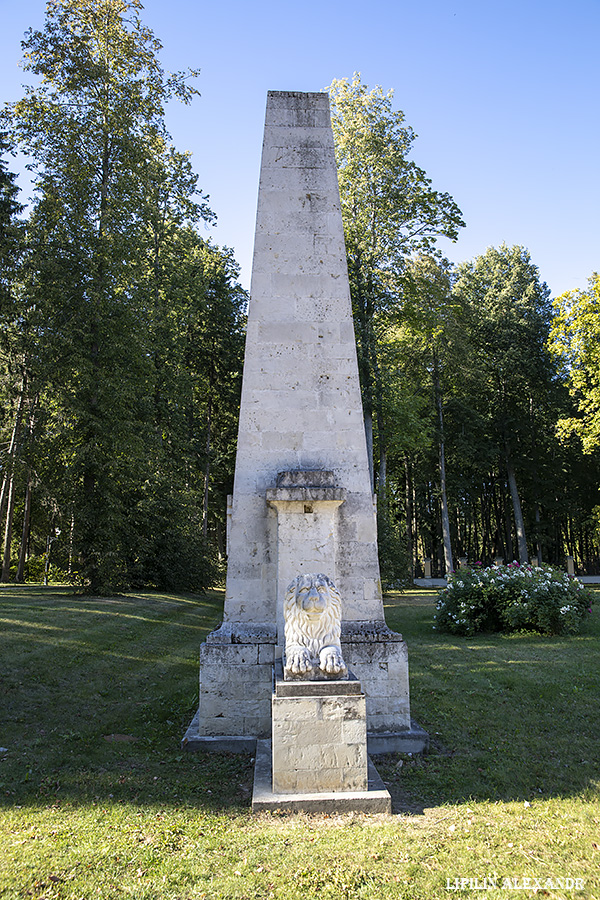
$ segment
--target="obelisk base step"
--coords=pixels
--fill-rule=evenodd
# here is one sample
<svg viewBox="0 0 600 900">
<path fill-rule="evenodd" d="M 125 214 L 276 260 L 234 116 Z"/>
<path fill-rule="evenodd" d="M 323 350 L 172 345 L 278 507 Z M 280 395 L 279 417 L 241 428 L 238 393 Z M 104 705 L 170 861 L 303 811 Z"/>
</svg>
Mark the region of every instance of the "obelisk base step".
<svg viewBox="0 0 600 900">
<path fill-rule="evenodd" d="M 270 740 L 258 740 L 256 750 L 252 812 L 277 811 L 290 813 L 299 812 L 340 814 L 348 812 L 381 813 L 391 813 L 391 798 L 372 762 L 368 758 L 368 783 L 366 791 L 353 791 L 310 793 L 274 793 L 272 786 L 272 749 Z"/>
</svg>

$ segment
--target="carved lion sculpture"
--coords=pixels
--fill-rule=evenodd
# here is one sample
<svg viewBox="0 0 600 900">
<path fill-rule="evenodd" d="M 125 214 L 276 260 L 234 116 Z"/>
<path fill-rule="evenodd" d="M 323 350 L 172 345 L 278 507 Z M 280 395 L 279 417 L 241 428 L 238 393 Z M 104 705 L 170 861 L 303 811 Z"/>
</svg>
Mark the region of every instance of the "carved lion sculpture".
<svg viewBox="0 0 600 900">
<path fill-rule="evenodd" d="M 348 674 L 342 655 L 340 643 L 341 621 L 341 597 L 330 577 L 320 574 L 300 574 L 287 588 L 284 601 L 285 642 L 284 665 L 284 678 L 288 680 L 302 678 L 309 680 L 328 678 L 343 678 Z"/>
</svg>

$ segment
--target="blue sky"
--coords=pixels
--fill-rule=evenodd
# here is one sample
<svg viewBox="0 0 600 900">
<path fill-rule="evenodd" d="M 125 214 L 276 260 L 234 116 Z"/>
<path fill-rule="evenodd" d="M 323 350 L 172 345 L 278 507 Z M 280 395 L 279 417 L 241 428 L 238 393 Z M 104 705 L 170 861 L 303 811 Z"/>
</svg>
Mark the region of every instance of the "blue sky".
<svg viewBox="0 0 600 900">
<path fill-rule="evenodd" d="M 266 93 L 268 89 L 314 91 L 359 70 L 366 85 L 395 89 L 394 102 L 418 135 L 412 156 L 440 190 L 450 192 L 460 207 L 467 224 L 456 244 L 445 241 L 441 249 L 454 262 L 469 259 L 502 242 L 526 246 L 553 294 L 584 286 L 592 272 L 600 269 L 600 52 L 600 0 L 427 0 L 383 0 L 334 2 L 306 0 L 302 4 L 264 0 L 201 3 L 190 0 L 147 0 L 142 17 L 163 43 L 162 63 L 169 70 L 200 67 L 200 95 L 189 108 L 174 103 L 168 110 L 168 124 L 178 150 L 192 150 L 193 163 L 219 221 L 210 233 L 216 243 L 232 247 L 242 268 L 242 283 L 249 286 Z M 45 0 L 2 1 L 2 27 L 0 35 L 1 100 L 16 100 L 25 76 L 18 67 L 24 30 L 44 24 Z"/>
</svg>

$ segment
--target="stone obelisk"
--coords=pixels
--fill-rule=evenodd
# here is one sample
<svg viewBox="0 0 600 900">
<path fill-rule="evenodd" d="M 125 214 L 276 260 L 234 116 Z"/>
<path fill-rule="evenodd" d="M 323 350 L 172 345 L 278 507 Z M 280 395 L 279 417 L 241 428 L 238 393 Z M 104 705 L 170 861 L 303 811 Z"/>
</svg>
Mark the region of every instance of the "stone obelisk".
<svg viewBox="0 0 600 900">
<path fill-rule="evenodd" d="M 368 464 L 337 176 L 327 93 L 269 92 L 262 159 L 232 511 L 228 555 L 226 622 L 274 623 L 282 586 L 278 579 L 276 497 L 265 502 L 266 492 L 277 487 L 277 474 L 285 471 L 330 472 L 331 486 L 344 489 L 345 497 L 337 511 L 334 567 L 330 572 L 344 599 L 344 619 L 373 622 L 383 620 L 377 549 L 375 513 Z M 306 537 L 296 534 L 296 571 L 289 572 L 288 582 L 301 571 L 318 571 L 319 558 L 309 547 L 315 519 L 306 520 Z M 326 540 L 319 533 L 312 543 Z"/>
<path fill-rule="evenodd" d="M 405 735 L 410 731 L 407 655 L 404 641 L 385 626 L 378 563 L 375 506 L 370 480 L 328 94 L 322 93 L 269 92 L 267 100 L 233 498 L 229 510 L 227 583 L 223 624 L 201 648 L 200 710 L 187 738 L 228 748 L 269 732 L 272 666 L 282 646 L 282 599 L 288 583 L 300 573 L 322 572 L 333 579 L 342 596 L 344 657 L 365 686 L 370 733 Z"/>
</svg>

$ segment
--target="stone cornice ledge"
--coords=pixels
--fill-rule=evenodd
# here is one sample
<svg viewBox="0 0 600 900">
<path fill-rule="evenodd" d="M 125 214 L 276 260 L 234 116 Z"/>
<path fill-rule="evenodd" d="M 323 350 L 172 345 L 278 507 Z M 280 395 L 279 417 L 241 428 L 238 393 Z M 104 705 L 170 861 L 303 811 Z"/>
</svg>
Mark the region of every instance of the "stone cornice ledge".
<svg viewBox="0 0 600 900">
<path fill-rule="evenodd" d="M 397 642 L 402 642 L 403 638 L 401 634 L 391 630 L 384 621 L 343 620 L 341 628 L 341 638 L 342 642 L 366 643 Z"/>
<path fill-rule="evenodd" d="M 251 623 L 223 622 L 220 627 L 207 635 L 206 644 L 275 644 L 277 640 L 276 626 L 265 623 Z"/>
<path fill-rule="evenodd" d="M 292 486 L 287 486 L 267 489 L 266 494 L 267 503 L 288 502 L 334 502 L 339 504 L 343 503 L 346 498 L 346 489 L 339 487 Z"/>
</svg>

